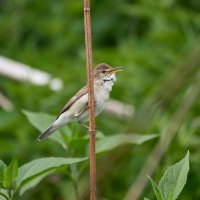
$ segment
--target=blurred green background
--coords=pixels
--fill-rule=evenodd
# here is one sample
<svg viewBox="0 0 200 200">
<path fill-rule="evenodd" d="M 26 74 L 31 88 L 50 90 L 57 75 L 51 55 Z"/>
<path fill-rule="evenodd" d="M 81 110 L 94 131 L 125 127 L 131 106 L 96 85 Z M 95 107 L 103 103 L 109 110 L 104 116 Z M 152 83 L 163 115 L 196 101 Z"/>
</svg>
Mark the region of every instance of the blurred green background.
<svg viewBox="0 0 200 200">
<path fill-rule="evenodd" d="M 187 200 L 200 198 L 199 184 L 200 180 L 200 139 L 199 135 L 200 127 L 200 103 L 198 94 L 200 83 L 200 42 L 199 38 L 200 24 L 200 0 L 160 0 L 156 1 L 150 0 L 102 0 L 100 1 L 91 1 L 91 9 L 93 44 L 93 65 L 104 62 L 114 66 L 118 65 L 123 66 L 123 72 L 117 75 L 118 80 L 111 93 L 111 97 L 125 103 L 133 105 L 135 109 L 134 116 L 130 119 L 120 119 L 104 113 L 97 117 L 97 129 L 108 135 L 120 133 L 129 133 L 148 134 L 157 133 L 162 135 L 166 132 L 170 135 L 175 134 L 168 148 L 156 168 L 153 178 L 158 181 L 167 167 L 183 157 L 188 149 L 190 150 L 190 170 L 187 183 L 179 199 Z M 0 91 L 12 101 L 15 107 L 11 113 L 0 109 L 0 158 L 8 164 L 14 155 L 18 155 L 20 165 L 30 161 L 35 158 L 50 156 L 66 156 L 65 152 L 56 144 L 50 141 L 42 143 L 37 142 L 38 131 L 33 128 L 21 111 L 23 109 L 38 112 L 44 112 L 56 115 L 70 97 L 81 87 L 86 83 L 85 50 L 83 18 L 83 2 L 79 0 L 74 1 L 64 0 L 55 1 L 51 0 L 0 0 L 0 54 L 18 61 L 48 72 L 56 77 L 60 77 L 64 82 L 64 90 L 57 92 L 53 92 L 47 87 L 34 86 L 28 83 L 19 83 L 4 77 L 0 76 Z M 145 161 L 160 139 L 156 139 L 134 148 L 127 146 L 113 151 L 99 160 L 97 171 L 101 174 L 101 167 L 105 168 L 101 179 L 98 183 L 98 191 L 99 199 L 120 200 L 124 198 L 141 169 L 145 165 Z M 35 199 L 36 195 L 40 199 L 66 199 L 65 186 L 68 180 L 62 177 L 55 184 L 53 176 L 42 181 L 37 187 L 24 194 L 23 199 Z M 155 198 L 149 183 L 141 196 Z M 71 129 L 82 134 L 86 134 L 85 129 L 76 125 L 70 125 Z M 168 130 L 170 126 L 178 128 Z M 113 158 L 112 163 L 108 162 Z"/>
</svg>

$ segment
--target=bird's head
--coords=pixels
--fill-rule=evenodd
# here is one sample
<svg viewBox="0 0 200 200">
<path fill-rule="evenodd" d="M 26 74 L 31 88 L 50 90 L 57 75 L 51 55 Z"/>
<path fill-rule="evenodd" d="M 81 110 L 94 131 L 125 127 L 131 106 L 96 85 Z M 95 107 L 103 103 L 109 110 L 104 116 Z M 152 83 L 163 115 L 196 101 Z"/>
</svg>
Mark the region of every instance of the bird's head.
<svg viewBox="0 0 200 200">
<path fill-rule="evenodd" d="M 115 75 L 116 72 L 123 71 L 120 69 L 121 67 L 122 66 L 112 67 L 109 65 L 105 63 L 100 63 L 102 64 L 98 64 L 95 69 L 94 72 L 94 78 L 98 80 L 107 81 L 114 81 L 116 80 Z"/>
</svg>

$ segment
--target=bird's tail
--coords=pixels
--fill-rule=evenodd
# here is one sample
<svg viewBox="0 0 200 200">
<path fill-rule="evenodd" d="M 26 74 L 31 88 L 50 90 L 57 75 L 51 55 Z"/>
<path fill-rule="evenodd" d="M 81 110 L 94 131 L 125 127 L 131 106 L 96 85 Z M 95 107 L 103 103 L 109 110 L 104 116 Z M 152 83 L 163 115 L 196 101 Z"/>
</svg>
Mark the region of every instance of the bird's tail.
<svg viewBox="0 0 200 200">
<path fill-rule="evenodd" d="M 58 128 L 53 125 L 52 124 L 49 128 L 39 135 L 37 139 L 40 141 L 44 140 L 54 132 L 54 131 Z"/>
</svg>

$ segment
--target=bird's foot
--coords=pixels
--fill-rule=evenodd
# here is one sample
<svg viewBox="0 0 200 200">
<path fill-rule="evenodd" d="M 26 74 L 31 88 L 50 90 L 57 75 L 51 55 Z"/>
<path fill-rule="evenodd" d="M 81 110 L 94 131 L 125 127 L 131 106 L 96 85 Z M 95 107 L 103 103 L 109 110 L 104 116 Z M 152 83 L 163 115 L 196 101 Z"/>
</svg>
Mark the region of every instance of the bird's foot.
<svg viewBox="0 0 200 200">
<path fill-rule="evenodd" d="M 80 122 L 78 122 L 79 124 L 88 129 L 89 129 L 89 125 L 88 127 L 87 125 Z"/>
<path fill-rule="evenodd" d="M 83 123 L 79 122 L 78 121 L 79 124 L 88 129 L 89 133 L 93 134 L 94 136 L 96 134 L 96 130 L 90 130 L 90 127 L 87 125 Z"/>
</svg>

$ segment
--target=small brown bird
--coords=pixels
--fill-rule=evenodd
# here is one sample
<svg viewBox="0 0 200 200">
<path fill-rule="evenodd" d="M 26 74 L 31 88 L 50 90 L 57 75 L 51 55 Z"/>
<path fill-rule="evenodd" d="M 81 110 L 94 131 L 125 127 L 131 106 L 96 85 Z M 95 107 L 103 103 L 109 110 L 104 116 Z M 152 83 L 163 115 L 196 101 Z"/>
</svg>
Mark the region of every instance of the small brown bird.
<svg viewBox="0 0 200 200">
<path fill-rule="evenodd" d="M 58 129 L 71 122 L 77 122 L 81 124 L 88 121 L 89 120 L 88 111 L 89 108 L 88 103 L 88 90 L 87 86 L 85 86 L 76 93 L 69 101 L 64 107 L 60 113 L 55 121 L 51 124 L 49 128 L 40 135 L 39 134 L 38 140 L 40 141 L 45 139 L 51 134 Z M 107 64 L 103 63 L 98 65 L 97 65 L 94 71 L 94 92 L 95 114 L 96 116 L 103 111 L 106 102 L 109 98 L 109 95 L 116 80 L 115 73 L 121 71 L 122 71 L 120 66 L 116 67 L 112 67 Z"/>
</svg>

